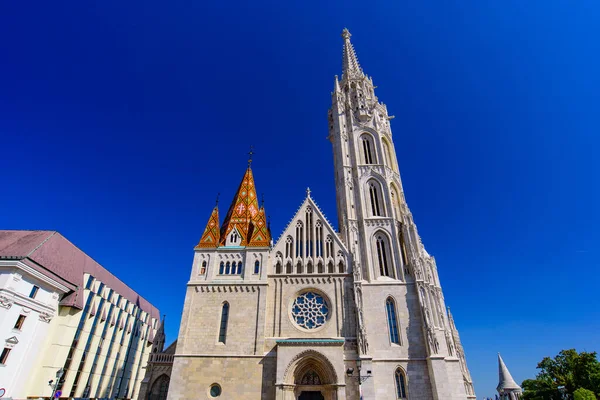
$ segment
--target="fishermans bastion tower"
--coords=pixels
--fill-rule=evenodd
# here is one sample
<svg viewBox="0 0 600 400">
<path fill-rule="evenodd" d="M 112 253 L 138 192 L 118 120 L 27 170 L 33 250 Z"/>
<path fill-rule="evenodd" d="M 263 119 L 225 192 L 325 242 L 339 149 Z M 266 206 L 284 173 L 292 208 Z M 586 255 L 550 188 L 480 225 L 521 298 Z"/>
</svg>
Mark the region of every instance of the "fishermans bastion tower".
<svg viewBox="0 0 600 400">
<path fill-rule="evenodd" d="M 259 202 L 250 162 L 222 224 L 217 206 L 213 209 L 194 254 L 168 393 L 168 400 L 209 399 L 325 400 L 362 399 L 458 400 L 475 399 L 472 382 L 459 336 L 451 314 L 447 311 L 435 260 L 424 248 L 404 196 L 387 108 L 376 97 L 372 78 L 364 74 L 351 43 L 349 30 L 343 30 L 343 76 L 335 78 L 329 115 L 329 137 L 333 150 L 339 230 L 335 230 L 308 191 L 301 205 L 277 241 L 273 243 L 264 208 Z"/>
</svg>

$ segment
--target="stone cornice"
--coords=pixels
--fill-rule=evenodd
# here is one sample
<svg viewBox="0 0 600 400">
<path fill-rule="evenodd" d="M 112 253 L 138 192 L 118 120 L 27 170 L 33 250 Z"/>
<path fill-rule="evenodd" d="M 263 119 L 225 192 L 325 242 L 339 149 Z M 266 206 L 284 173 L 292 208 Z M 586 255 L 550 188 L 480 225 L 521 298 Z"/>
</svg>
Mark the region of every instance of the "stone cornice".
<svg viewBox="0 0 600 400">
<path fill-rule="evenodd" d="M 345 339 L 313 339 L 291 338 L 289 339 L 279 339 L 275 341 L 278 346 L 343 346 L 345 342 Z"/>
</svg>

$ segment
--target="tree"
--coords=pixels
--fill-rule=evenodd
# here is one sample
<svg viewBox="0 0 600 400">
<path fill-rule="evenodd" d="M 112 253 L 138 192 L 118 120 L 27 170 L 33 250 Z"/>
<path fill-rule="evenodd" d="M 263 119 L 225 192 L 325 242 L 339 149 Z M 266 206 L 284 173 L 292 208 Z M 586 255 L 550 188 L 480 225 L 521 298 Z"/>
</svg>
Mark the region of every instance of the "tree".
<svg viewBox="0 0 600 400">
<path fill-rule="evenodd" d="M 578 388 L 574 393 L 574 400 L 596 400 L 596 397 L 592 391 L 582 388 Z"/>
<path fill-rule="evenodd" d="M 564 392 L 572 399 L 576 390 L 580 388 L 586 389 L 597 395 L 600 394 L 600 361 L 598 361 L 597 352 L 583 352 L 579 353 L 575 349 L 563 350 L 554 358 L 546 357 L 536 366 L 540 370 L 535 379 L 528 379 L 522 382 L 525 400 L 562 400 L 563 397 L 559 387 L 564 387 Z M 588 399 L 584 396 L 582 399 Z"/>
</svg>

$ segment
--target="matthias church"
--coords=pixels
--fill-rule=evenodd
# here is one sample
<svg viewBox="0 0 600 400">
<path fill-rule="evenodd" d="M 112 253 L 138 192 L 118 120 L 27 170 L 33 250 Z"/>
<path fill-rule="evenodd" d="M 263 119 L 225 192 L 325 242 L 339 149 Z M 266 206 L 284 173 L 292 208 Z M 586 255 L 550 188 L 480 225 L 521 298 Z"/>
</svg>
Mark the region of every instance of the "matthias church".
<svg viewBox="0 0 600 400">
<path fill-rule="evenodd" d="M 348 30 L 343 30 L 342 76 L 335 78 L 328 118 L 329 138 L 333 151 L 339 231 L 333 228 L 309 191 L 281 236 L 275 243 L 266 219 L 265 208 L 258 203 L 255 179 L 250 164 L 222 221 L 218 207 L 212 209 L 205 229 L 195 249 L 177 344 L 169 349 L 174 354 L 170 381 L 164 385 L 163 395 L 170 400 L 207 399 L 327 400 L 360 399 L 460 400 L 475 399 L 472 381 L 457 329 L 445 302 L 435 260 L 424 248 L 404 196 L 387 108 L 376 96 L 373 79 L 364 73 L 358 61 Z"/>
</svg>

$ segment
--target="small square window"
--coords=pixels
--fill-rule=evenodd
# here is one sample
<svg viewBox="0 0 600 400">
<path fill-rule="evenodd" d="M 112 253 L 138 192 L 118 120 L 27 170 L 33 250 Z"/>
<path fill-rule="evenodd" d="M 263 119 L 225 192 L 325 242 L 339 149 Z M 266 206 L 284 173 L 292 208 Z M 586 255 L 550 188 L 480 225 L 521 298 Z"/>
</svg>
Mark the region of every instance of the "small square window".
<svg viewBox="0 0 600 400">
<path fill-rule="evenodd" d="M 21 330 L 24 322 L 26 318 L 27 317 L 23 315 L 19 315 L 19 316 L 14 326 L 14 329 Z"/>
<path fill-rule="evenodd" d="M 11 350 L 10 348 L 4 348 L 0 356 L 0 364 L 5 365 L 8 358 L 9 354 Z"/>
<path fill-rule="evenodd" d="M 35 298 L 38 292 L 39 288 L 39 287 L 34 285 L 31 290 L 29 297 L 33 299 Z"/>
</svg>

